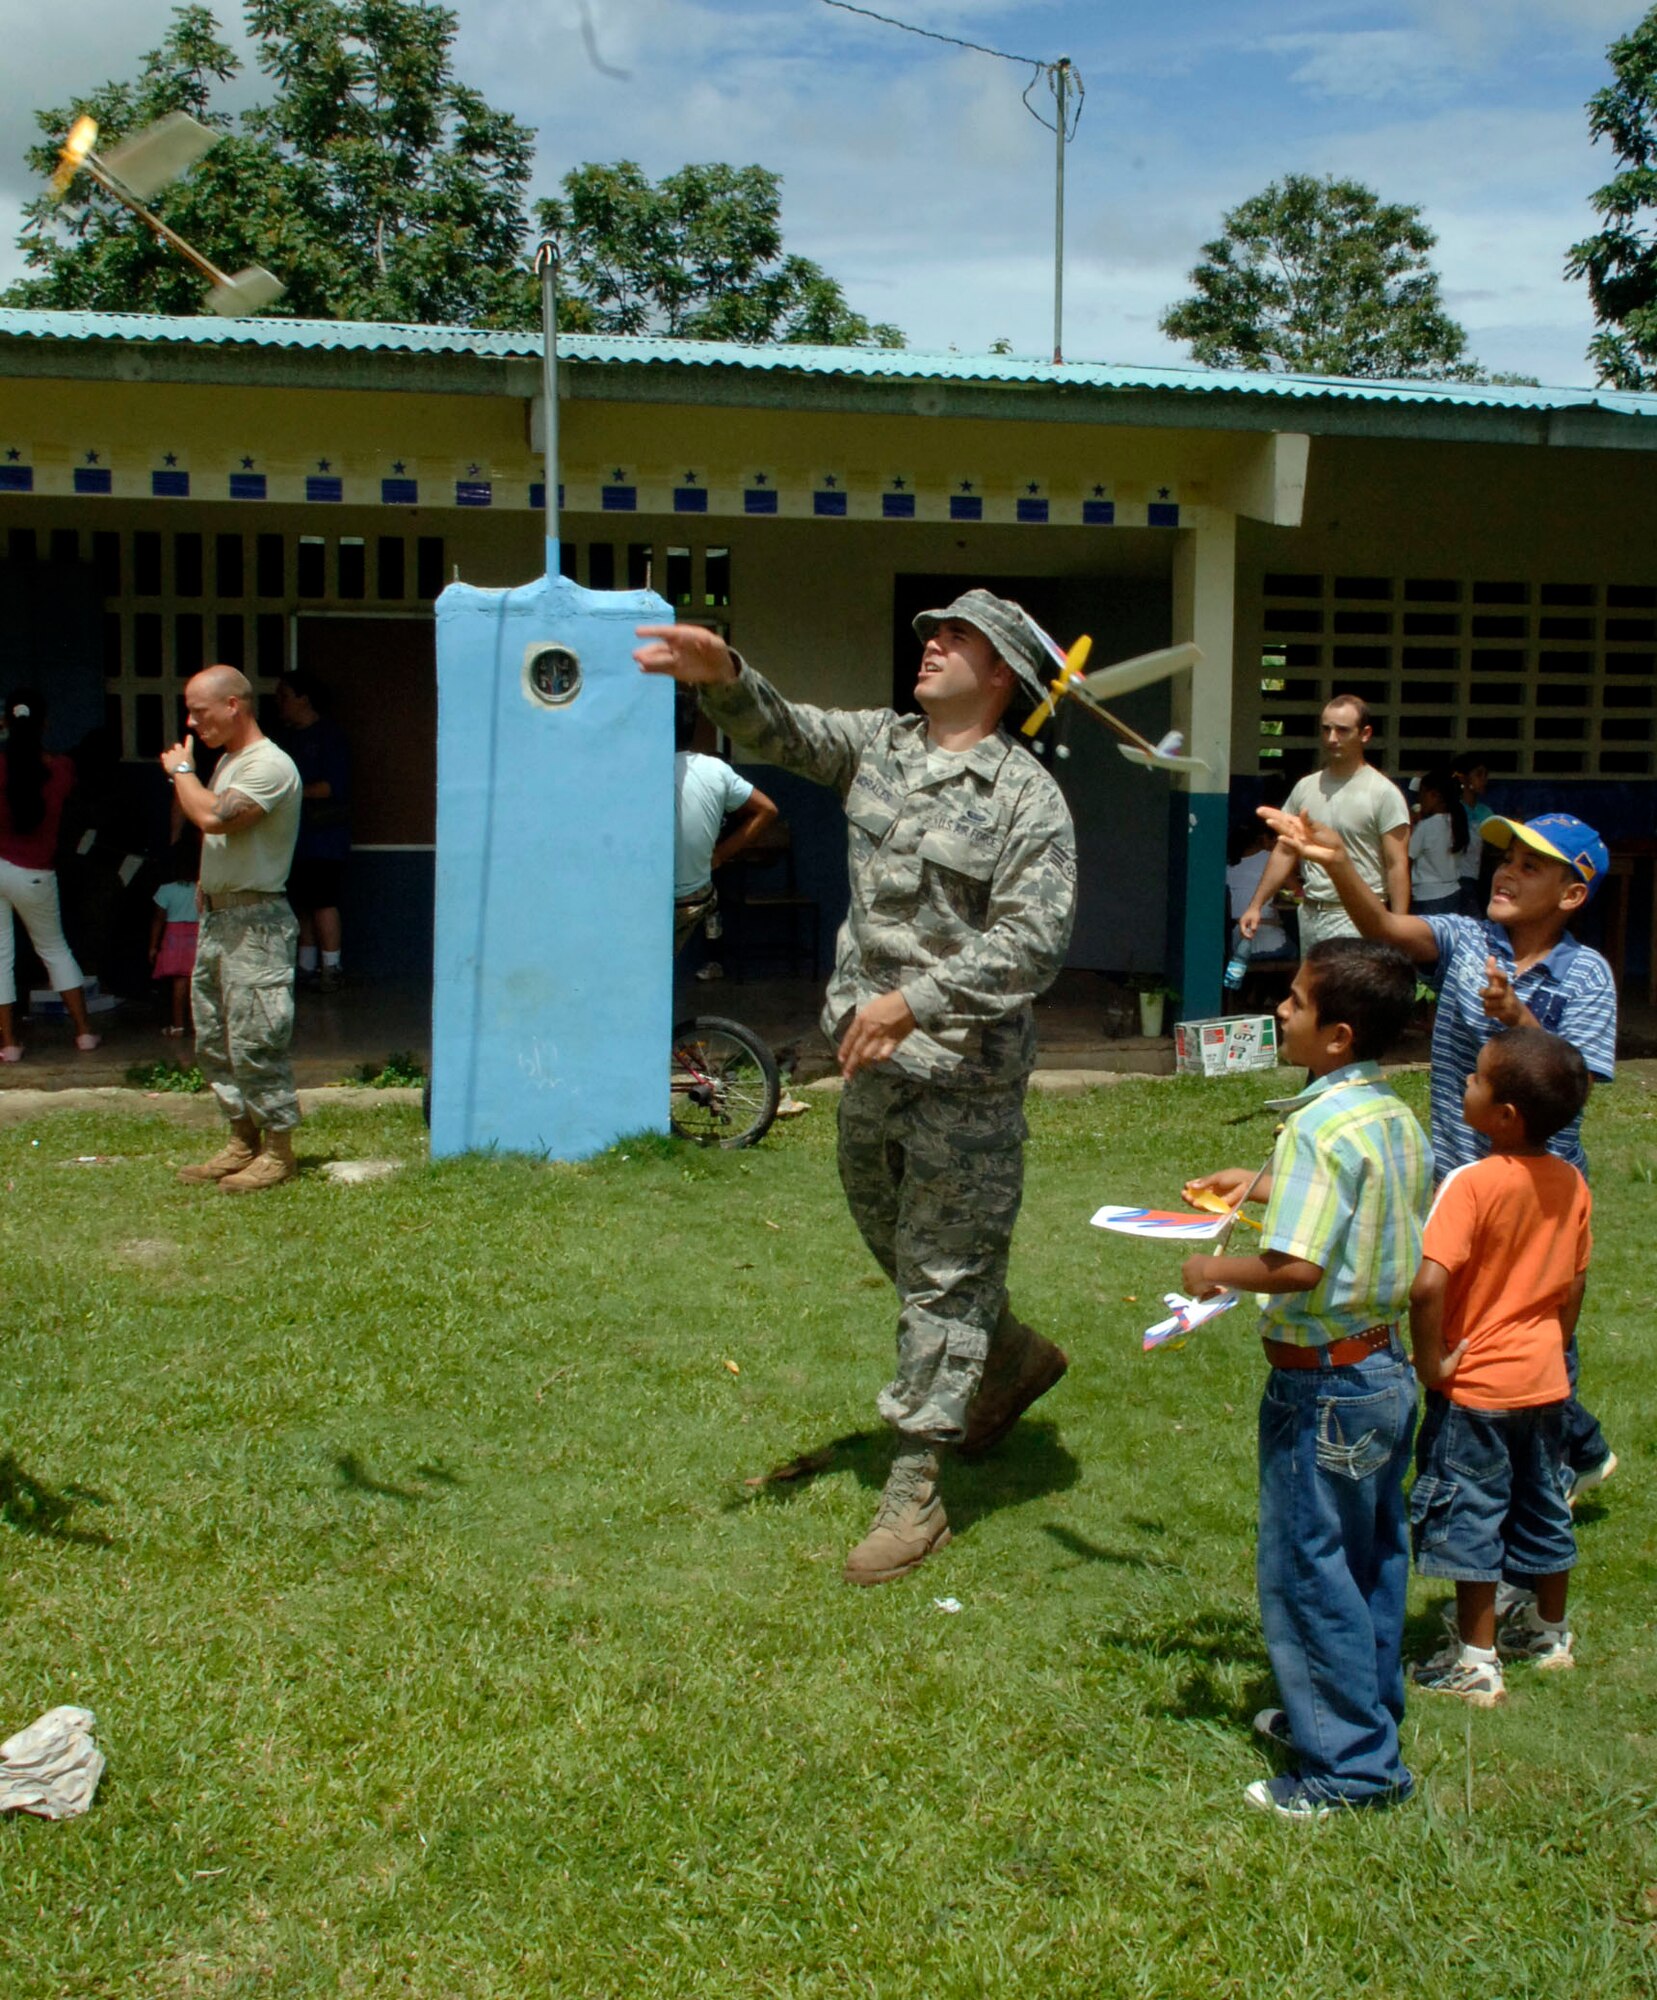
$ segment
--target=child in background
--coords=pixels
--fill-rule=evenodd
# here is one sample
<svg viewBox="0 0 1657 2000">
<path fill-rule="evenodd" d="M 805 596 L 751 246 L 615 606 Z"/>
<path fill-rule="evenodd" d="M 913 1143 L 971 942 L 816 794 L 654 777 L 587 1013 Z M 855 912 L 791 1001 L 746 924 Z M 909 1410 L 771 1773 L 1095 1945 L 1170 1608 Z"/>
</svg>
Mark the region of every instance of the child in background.
<svg viewBox="0 0 1657 2000">
<path fill-rule="evenodd" d="M 1256 822 L 1234 829 L 1228 844 L 1229 851 L 1226 881 L 1230 927 L 1229 947 L 1233 956 L 1264 958 L 1288 955 L 1288 939 L 1275 902 L 1262 911 L 1260 924 L 1252 941 L 1241 940 L 1235 922 L 1249 906 L 1274 844 Z"/>
<path fill-rule="evenodd" d="M 1288 1104 L 1269 1175 L 1253 1192 L 1268 1203 L 1257 1255 L 1192 1256 L 1182 1267 L 1182 1286 L 1193 1298 L 1226 1287 L 1268 1294 L 1260 1329 L 1271 1368 L 1260 1409 L 1257 1576 L 1263 1632 L 1283 1707 L 1260 1712 L 1254 1727 L 1292 1752 L 1299 1769 L 1246 1787 L 1250 1806 L 1307 1821 L 1342 1807 L 1381 1806 L 1408 1798 L 1414 1786 L 1398 1741 L 1404 1703 L 1402 1643 L 1409 1560 L 1403 1487 L 1416 1413 L 1416 1387 L 1398 1331 L 1418 1262 L 1430 1173 L 1427 1142 L 1414 1116 L 1381 1078 L 1378 1058 L 1402 1031 L 1414 1003 L 1415 975 L 1406 957 L 1389 947 L 1342 936 L 1312 945 L 1278 1014 L 1285 1060 L 1309 1070 L 1312 1081 Z M 1248 1169 L 1227 1169 L 1196 1182 L 1238 1202 L 1255 1177 Z"/>
<path fill-rule="evenodd" d="M 1410 837 L 1411 887 L 1411 913 L 1422 916 L 1457 914 L 1461 907 L 1461 859 L 1470 849 L 1469 823 L 1457 779 L 1447 769 L 1427 772 L 1418 781 L 1419 815 Z"/>
<path fill-rule="evenodd" d="M 1564 1356 L 1580 1310 L 1591 1244 L 1589 1188 L 1576 1168 L 1546 1151 L 1549 1137 L 1581 1114 L 1589 1092 L 1589 1073 L 1578 1050 L 1543 1030 L 1519 1028 L 1485 1044 L 1463 1097 L 1466 1122 L 1491 1143 L 1488 1157 L 1454 1171 L 1442 1185 L 1425 1227 L 1422 1264 L 1410 1296 L 1416 1373 L 1429 1392 L 1409 1510 L 1417 1571 L 1454 1580 L 1457 1634 L 1445 1650 L 1411 1669 L 1414 1684 L 1489 1708 L 1505 1696 L 1501 1658 L 1526 1659 L 1547 1670 L 1574 1666 L 1565 1600 L 1576 1548 L 1563 1482 L 1563 1415 L 1570 1390 Z M 1498 1623 L 1497 1592 L 1504 1577 L 1531 1587 Z"/>
<path fill-rule="evenodd" d="M 151 976 L 157 980 L 171 978 L 171 1022 L 161 1031 L 170 1038 L 184 1035 L 189 1016 L 189 990 L 196 957 L 198 926 L 196 884 L 199 871 L 199 836 L 185 835 L 175 842 L 168 856 L 169 876 L 155 892 L 150 944 Z"/>
</svg>

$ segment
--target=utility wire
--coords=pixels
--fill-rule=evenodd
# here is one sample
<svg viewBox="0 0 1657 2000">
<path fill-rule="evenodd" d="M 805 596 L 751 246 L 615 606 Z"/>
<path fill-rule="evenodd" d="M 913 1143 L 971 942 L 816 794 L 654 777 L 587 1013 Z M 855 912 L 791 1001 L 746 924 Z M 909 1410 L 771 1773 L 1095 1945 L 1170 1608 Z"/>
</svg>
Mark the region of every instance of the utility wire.
<svg viewBox="0 0 1657 2000">
<path fill-rule="evenodd" d="M 1016 63 L 1029 64 L 1039 70 L 1049 66 L 1040 59 L 1013 54 L 888 17 L 867 8 L 851 4 L 849 0 L 823 0 L 823 3 L 917 35 Z"/>
</svg>

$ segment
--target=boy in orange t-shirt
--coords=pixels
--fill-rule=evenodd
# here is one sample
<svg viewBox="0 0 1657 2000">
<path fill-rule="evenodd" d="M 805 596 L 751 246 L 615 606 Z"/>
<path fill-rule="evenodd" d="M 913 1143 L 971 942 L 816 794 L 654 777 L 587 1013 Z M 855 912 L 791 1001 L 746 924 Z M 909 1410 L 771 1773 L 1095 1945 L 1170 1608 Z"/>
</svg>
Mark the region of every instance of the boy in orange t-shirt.
<svg viewBox="0 0 1657 2000">
<path fill-rule="evenodd" d="M 1443 1651 L 1411 1669 L 1415 1685 L 1490 1707 L 1505 1696 L 1501 1659 L 1527 1659 L 1550 1670 L 1574 1666 L 1565 1610 L 1569 1572 L 1577 1559 L 1572 1521 L 1560 1474 L 1564 1454 L 1562 1411 L 1570 1390 L 1563 1354 L 1580 1310 L 1591 1245 L 1589 1190 L 1578 1168 L 1546 1151 L 1546 1141 L 1581 1113 L 1590 1085 L 1580 1051 L 1541 1029 L 1519 1027 L 1486 1042 L 1464 1092 L 1467 1125 L 1491 1141 L 1490 1156 L 1452 1171 L 1440 1188 L 1423 1233 L 1423 1261 L 1410 1295 L 1415 1369 L 1430 1395 L 1418 1439 L 1410 1512 L 1417 1571 L 1455 1580 L 1457 1636 Z M 1504 1576 L 1533 1582 L 1536 1597 L 1511 1611 L 1498 1632 L 1496 1589 Z"/>
</svg>

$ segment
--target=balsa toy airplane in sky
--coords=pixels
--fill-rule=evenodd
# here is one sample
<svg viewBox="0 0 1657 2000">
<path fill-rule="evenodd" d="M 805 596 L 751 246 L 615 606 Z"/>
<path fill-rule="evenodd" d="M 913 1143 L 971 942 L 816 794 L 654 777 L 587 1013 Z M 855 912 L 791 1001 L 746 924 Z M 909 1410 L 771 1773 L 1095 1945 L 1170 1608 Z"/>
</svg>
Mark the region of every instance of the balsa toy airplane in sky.
<svg viewBox="0 0 1657 2000">
<path fill-rule="evenodd" d="M 1055 714 L 1062 699 L 1075 699 L 1119 738 L 1118 749 L 1125 759 L 1146 768 L 1205 773 L 1211 768 L 1204 759 L 1182 754 L 1184 739 L 1179 731 L 1171 731 L 1154 744 L 1104 706 L 1106 701 L 1190 670 L 1204 658 L 1200 648 L 1190 642 L 1134 657 L 1090 673 L 1084 672 L 1093 645 L 1090 636 L 1082 635 L 1066 652 L 1031 618 L 1030 625 L 1059 670 L 1047 696 L 1022 726 L 1030 738 Z"/>
</svg>

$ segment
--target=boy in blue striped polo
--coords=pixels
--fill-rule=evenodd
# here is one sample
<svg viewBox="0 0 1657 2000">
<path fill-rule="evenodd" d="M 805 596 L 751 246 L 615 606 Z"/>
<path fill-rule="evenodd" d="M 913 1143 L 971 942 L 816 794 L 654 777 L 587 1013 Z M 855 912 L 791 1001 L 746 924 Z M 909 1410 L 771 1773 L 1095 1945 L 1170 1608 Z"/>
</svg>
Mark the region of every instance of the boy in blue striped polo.
<svg viewBox="0 0 1657 2000">
<path fill-rule="evenodd" d="M 1260 1408 L 1257 1577 L 1263 1632 L 1283 1707 L 1261 1712 L 1255 1727 L 1292 1751 L 1298 1769 L 1246 1787 L 1247 1803 L 1294 1819 L 1315 1819 L 1339 1807 L 1381 1806 L 1407 1798 L 1414 1788 L 1398 1742 L 1404 1703 L 1402 1643 L 1409 1560 L 1403 1487 L 1416 1415 L 1416 1382 L 1398 1332 L 1418 1263 L 1432 1162 L 1421 1126 L 1381 1078 L 1378 1058 L 1403 1030 L 1413 1006 L 1415 971 L 1399 951 L 1357 938 L 1320 940 L 1308 953 L 1278 1014 L 1286 1059 L 1306 1067 L 1312 1079 L 1286 1109 L 1269 1176 L 1252 1189 L 1267 1206 L 1257 1255 L 1192 1256 L 1182 1268 L 1183 1285 L 1192 1297 L 1226 1286 L 1264 1294 L 1261 1333 L 1271 1370 Z M 1198 1181 L 1236 1203 L 1255 1180 L 1249 1169 L 1228 1169 Z"/>
<path fill-rule="evenodd" d="M 1589 902 L 1609 868 L 1609 853 L 1597 832 L 1575 816 L 1556 812 L 1525 822 L 1492 816 L 1481 824 L 1482 838 L 1503 854 L 1493 877 L 1487 917 L 1397 915 L 1373 895 L 1352 865 L 1337 834 L 1307 819 L 1262 808 L 1261 817 L 1293 850 L 1325 867 L 1362 935 L 1394 944 L 1421 967 L 1439 992 L 1431 1061 L 1431 1126 L 1437 1178 L 1487 1156 L 1491 1142 L 1468 1125 L 1461 1105 L 1484 1042 L 1514 1027 L 1540 1027 L 1579 1050 L 1594 1081 L 1609 1082 L 1613 1077 L 1618 1005 L 1613 975 L 1603 956 L 1568 935 L 1568 921 Z M 1564 1448 L 1571 1504 L 1614 1472 L 1617 1462 L 1596 1420 L 1576 1397 L 1578 1357 L 1574 1334 L 1565 1357 L 1572 1393 L 1564 1411 Z M 1589 1175 L 1577 1116 L 1547 1141 L 1547 1149 Z"/>
</svg>

